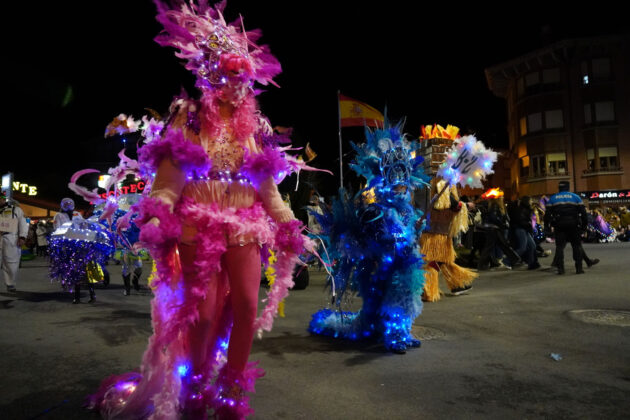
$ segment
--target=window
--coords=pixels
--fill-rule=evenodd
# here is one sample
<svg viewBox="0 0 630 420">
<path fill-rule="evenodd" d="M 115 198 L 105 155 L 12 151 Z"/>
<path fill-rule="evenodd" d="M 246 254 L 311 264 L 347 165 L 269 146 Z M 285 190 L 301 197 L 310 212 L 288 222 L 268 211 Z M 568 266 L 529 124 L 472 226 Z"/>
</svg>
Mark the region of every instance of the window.
<svg viewBox="0 0 630 420">
<path fill-rule="evenodd" d="M 520 97 L 524 95 L 525 89 L 524 79 L 525 78 L 521 77 L 517 80 L 517 96 Z"/>
<path fill-rule="evenodd" d="M 546 155 L 547 161 L 547 174 L 552 175 L 566 175 L 567 173 L 566 156 L 565 152 L 558 152 L 554 153 L 550 153 Z"/>
<path fill-rule="evenodd" d="M 604 171 L 609 170 L 619 170 L 618 161 L 617 146 L 611 147 L 602 147 L 598 148 L 599 160 L 600 166 L 600 170 Z"/>
<path fill-rule="evenodd" d="M 520 164 L 520 176 L 523 177 L 528 177 L 529 175 L 529 160 L 530 160 L 528 156 L 524 156 L 519 160 Z"/>
<path fill-rule="evenodd" d="M 609 79 L 611 74 L 610 69 L 610 58 L 599 58 L 597 59 L 593 59 L 591 65 L 592 63 L 592 75 L 594 79 L 604 80 Z"/>
<path fill-rule="evenodd" d="M 587 155 L 587 171 L 591 172 L 595 170 L 595 164 L 594 149 L 590 148 L 592 149 L 587 149 L 586 153 Z"/>
<path fill-rule="evenodd" d="M 563 111 L 561 109 L 557 110 L 545 111 L 545 127 L 548 129 L 555 129 L 564 127 L 563 120 Z"/>
<path fill-rule="evenodd" d="M 609 58 L 597 58 L 589 61 L 582 61 L 581 66 L 581 76 L 583 85 L 587 85 L 595 80 L 611 80 L 611 64 Z"/>
<path fill-rule="evenodd" d="M 592 123 L 592 119 L 591 104 L 584 104 L 584 116 L 585 124 L 590 124 Z"/>
<path fill-rule="evenodd" d="M 527 133 L 531 133 L 543 130 L 542 129 L 542 114 L 540 113 L 532 113 L 534 114 L 529 114 L 527 117 Z"/>
<path fill-rule="evenodd" d="M 532 165 L 532 176 L 535 177 L 544 177 L 546 173 L 545 155 L 537 155 L 537 156 L 533 156 L 531 157 Z"/>
<path fill-rule="evenodd" d="M 543 70 L 542 75 L 543 83 L 546 84 L 555 84 L 560 82 L 560 72 L 559 68 L 550 68 L 552 69 L 547 69 Z"/>
<path fill-rule="evenodd" d="M 610 101 L 604 102 L 595 102 L 595 115 L 596 121 L 600 122 L 604 122 L 615 121 L 614 102 Z"/>
<path fill-rule="evenodd" d="M 525 76 L 525 83 L 526 87 L 528 87 L 536 85 L 540 83 L 540 77 L 539 72 L 532 72 L 534 73 L 530 73 Z"/>
<path fill-rule="evenodd" d="M 519 121 L 520 134 L 521 136 L 525 136 L 527 133 L 527 124 L 526 117 L 522 117 Z"/>
<path fill-rule="evenodd" d="M 586 61 L 582 61 L 581 65 L 581 69 L 582 81 L 583 85 L 588 85 L 589 83 L 589 75 L 588 62 Z"/>
</svg>

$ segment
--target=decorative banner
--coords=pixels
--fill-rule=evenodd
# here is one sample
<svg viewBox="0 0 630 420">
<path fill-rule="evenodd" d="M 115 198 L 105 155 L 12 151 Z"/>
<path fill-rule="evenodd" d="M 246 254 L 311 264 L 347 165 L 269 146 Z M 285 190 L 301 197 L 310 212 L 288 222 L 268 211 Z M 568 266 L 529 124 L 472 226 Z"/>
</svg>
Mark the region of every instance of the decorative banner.
<svg viewBox="0 0 630 420">
<path fill-rule="evenodd" d="M 438 170 L 437 175 L 448 181 L 452 185 L 458 184 L 463 187 L 467 185 L 473 188 L 483 188 L 482 182 L 488 174 L 494 173 L 492 166 L 497 160 L 498 154 L 491 149 L 487 149 L 483 143 L 471 135 L 462 137 L 454 141 L 453 145 L 449 150 L 445 161 Z"/>
</svg>

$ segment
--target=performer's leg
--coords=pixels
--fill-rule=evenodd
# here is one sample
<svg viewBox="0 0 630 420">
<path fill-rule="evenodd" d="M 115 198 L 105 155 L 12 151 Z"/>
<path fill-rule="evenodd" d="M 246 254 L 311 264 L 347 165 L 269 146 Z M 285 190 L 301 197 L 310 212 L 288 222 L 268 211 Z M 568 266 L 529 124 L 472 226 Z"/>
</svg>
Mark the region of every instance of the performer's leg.
<svg viewBox="0 0 630 420">
<path fill-rule="evenodd" d="M 140 290 L 139 279 L 142 274 L 142 262 L 139 256 L 136 256 L 134 261 L 133 262 L 133 266 L 134 268 L 133 273 L 133 277 L 132 281 L 134 289 L 138 292 Z"/>
<path fill-rule="evenodd" d="M 258 294 L 260 285 L 261 273 L 260 248 L 257 244 L 252 243 L 247 245 L 230 247 L 224 255 L 224 260 L 229 280 L 233 313 L 233 326 L 229 342 L 228 353 L 228 366 L 238 372 L 244 371 L 252 345 L 254 334 L 254 322 L 257 314 Z"/>
<path fill-rule="evenodd" d="M 440 269 L 443 275 L 448 288 L 452 291 L 464 288 L 471 285 L 473 281 L 478 275 L 474 272 L 458 265 L 454 263 L 442 263 Z"/>
<path fill-rule="evenodd" d="M 436 263 L 432 263 L 425 266 L 424 300 L 430 302 L 434 302 L 440 300 L 439 279 L 439 275 L 438 271 L 434 265 L 432 265 Z"/>
<path fill-rule="evenodd" d="M 72 303 L 75 304 L 79 304 L 80 302 L 80 284 L 77 282 L 74 286 L 74 298 Z"/>
<path fill-rule="evenodd" d="M 192 370 L 194 373 L 201 372 L 208 352 L 209 340 L 211 336 L 216 305 L 216 295 L 212 293 L 208 293 L 203 301 L 201 301 L 198 307 L 199 315 L 197 322 L 191 325 L 188 331 L 187 343 L 191 360 Z M 179 254 L 185 283 L 193 283 L 198 273 L 194 265 L 196 257 L 196 244 L 187 244 L 179 243 Z"/>
<path fill-rule="evenodd" d="M 126 251 L 122 251 L 122 274 L 124 285 L 124 295 L 129 297 L 131 288 L 130 277 L 131 273 L 130 272 L 130 264 L 128 255 Z"/>
</svg>

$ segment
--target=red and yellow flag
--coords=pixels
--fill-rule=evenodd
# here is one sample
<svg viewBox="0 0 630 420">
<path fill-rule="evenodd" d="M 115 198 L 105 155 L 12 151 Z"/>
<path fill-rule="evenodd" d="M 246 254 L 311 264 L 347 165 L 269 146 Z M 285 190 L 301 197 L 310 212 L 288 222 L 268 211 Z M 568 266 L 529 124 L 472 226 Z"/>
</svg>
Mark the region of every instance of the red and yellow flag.
<svg viewBox="0 0 630 420">
<path fill-rule="evenodd" d="M 339 97 L 339 102 L 341 127 L 361 126 L 378 127 L 382 127 L 384 123 L 384 116 L 379 111 L 367 104 L 340 94 Z"/>
</svg>

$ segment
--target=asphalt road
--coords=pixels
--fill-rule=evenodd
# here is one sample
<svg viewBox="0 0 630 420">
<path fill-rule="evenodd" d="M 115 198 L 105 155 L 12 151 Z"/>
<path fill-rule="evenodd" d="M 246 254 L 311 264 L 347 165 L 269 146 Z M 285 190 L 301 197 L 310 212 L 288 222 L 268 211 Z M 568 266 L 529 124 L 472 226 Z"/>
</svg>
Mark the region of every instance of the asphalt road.
<svg viewBox="0 0 630 420">
<path fill-rule="evenodd" d="M 426 304 L 413 329 L 423 340 L 422 347 L 400 355 L 388 353 L 375 343 L 353 343 L 311 336 L 306 330 L 311 314 L 326 303 L 323 273 L 311 272 L 311 285 L 305 290 L 293 291 L 286 302 L 286 318 L 277 319 L 273 331 L 254 343 L 251 360 L 259 360 L 268 374 L 257 382 L 257 392 L 252 399 L 256 419 L 601 419 L 630 418 L 630 243 L 584 245 L 590 257 L 603 260 L 584 275 L 574 275 L 567 251 L 567 275 L 559 276 L 550 271 L 483 272 L 470 294 L 456 297 L 444 296 L 440 302 Z M 17 294 L 0 293 L 0 419 L 94 419 L 99 417 L 80 408 L 84 396 L 93 391 L 104 377 L 136 368 L 151 332 L 149 307 L 150 293 L 123 297 L 119 266 L 110 265 L 113 284 L 107 289 L 98 289 L 96 304 L 71 305 L 71 296 L 48 281 L 45 261 L 40 259 L 23 264 Z M 540 259 L 547 267 L 552 258 Z"/>
</svg>

